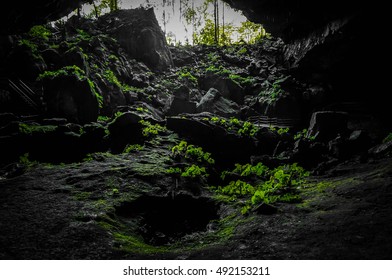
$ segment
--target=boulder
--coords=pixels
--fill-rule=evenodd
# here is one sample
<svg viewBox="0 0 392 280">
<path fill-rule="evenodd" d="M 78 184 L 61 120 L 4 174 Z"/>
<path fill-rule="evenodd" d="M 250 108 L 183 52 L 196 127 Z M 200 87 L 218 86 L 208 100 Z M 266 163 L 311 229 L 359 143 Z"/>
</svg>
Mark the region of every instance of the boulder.
<svg viewBox="0 0 392 280">
<path fill-rule="evenodd" d="M 72 75 L 68 76 L 59 76 L 52 78 L 45 79 L 43 82 L 44 92 L 44 97 L 47 105 L 48 115 L 58 118 L 66 118 L 69 122 L 84 123 L 92 122 L 97 120 L 99 110 L 99 106 L 96 94 L 93 91 L 90 84 L 86 78 L 82 79 Z"/>
<path fill-rule="evenodd" d="M 142 127 L 139 122 L 142 118 L 137 114 L 133 112 L 125 112 L 116 118 L 108 124 L 108 129 L 110 133 L 109 142 L 110 140 L 110 148 L 112 153 L 121 153 L 124 149 L 127 144 L 134 143 L 138 143 L 142 142 L 143 138 L 142 131 Z"/>
<path fill-rule="evenodd" d="M 161 71 L 170 68 L 173 64 L 172 57 L 163 32 L 160 27 L 156 18 L 153 8 L 146 9 L 141 7 L 140 8 L 127 10 L 118 10 L 106 15 L 102 16 L 99 21 L 103 28 L 106 28 L 106 32 L 115 38 L 123 49 L 132 57 L 145 63 L 150 69 Z"/>
<path fill-rule="evenodd" d="M 164 111 L 165 111 L 167 115 L 172 116 L 177 115 L 181 113 L 189 113 L 191 114 L 196 112 L 196 102 L 185 100 L 181 98 L 179 98 L 175 96 L 171 96 L 168 100 L 165 107 Z"/>
<path fill-rule="evenodd" d="M 241 106 L 244 102 L 244 89 L 237 83 L 228 77 L 227 77 L 212 73 L 207 73 L 207 75 L 200 81 L 200 85 L 202 89 L 207 91 L 211 88 L 217 89 L 221 94 L 224 97 L 235 102 Z"/>
<path fill-rule="evenodd" d="M 240 108 L 237 103 L 234 102 L 223 97 L 221 93 L 215 88 L 210 88 L 197 105 L 197 112 L 209 112 L 220 116 L 227 117 L 238 117 Z"/>
<path fill-rule="evenodd" d="M 339 135 L 347 135 L 349 131 L 347 126 L 348 122 L 348 115 L 346 112 L 334 111 L 317 111 L 319 112 L 314 112 L 311 118 L 310 125 L 308 131 L 308 137 L 314 137 L 318 141 L 327 141 L 331 140 L 335 138 Z"/>
</svg>

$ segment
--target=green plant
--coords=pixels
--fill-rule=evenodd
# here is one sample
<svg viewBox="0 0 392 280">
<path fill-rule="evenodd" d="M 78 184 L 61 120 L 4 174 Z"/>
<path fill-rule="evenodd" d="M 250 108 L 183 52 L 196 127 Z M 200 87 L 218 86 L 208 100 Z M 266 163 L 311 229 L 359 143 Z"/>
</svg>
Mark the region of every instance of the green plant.
<svg viewBox="0 0 392 280">
<path fill-rule="evenodd" d="M 185 81 L 189 81 L 192 85 L 197 86 L 197 84 L 198 82 L 196 77 L 186 68 L 182 68 L 181 70 L 177 72 L 177 74 L 180 80 Z"/>
<path fill-rule="evenodd" d="M 190 166 L 185 168 L 183 172 L 181 173 L 181 177 L 188 177 L 192 178 L 201 177 L 208 177 L 205 167 L 201 167 L 197 165 L 194 164 Z"/>
<path fill-rule="evenodd" d="M 138 144 L 133 144 L 135 145 L 127 145 L 123 152 L 124 153 L 128 153 L 135 152 L 143 150 L 144 146 L 142 146 Z"/>
<path fill-rule="evenodd" d="M 254 126 L 251 122 L 245 121 L 242 126 L 243 127 L 239 129 L 238 132 L 239 135 L 248 136 L 252 137 L 258 132 L 258 128 Z"/>
<path fill-rule="evenodd" d="M 108 122 L 110 119 L 111 118 L 107 116 L 99 115 L 97 120 L 101 122 Z"/>
<path fill-rule="evenodd" d="M 215 160 L 212 158 L 210 153 L 206 152 L 204 152 L 202 148 L 189 144 L 185 141 L 181 141 L 180 143 L 172 148 L 172 155 L 173 157 L 182 156 L 186 158 L 196 160 L 197 162 L 204 163 L 211 165 L 215 164 Z"/>
<path fill-rule="evenodd" d="M 52 32 L 48 29 L 45 27 L 41 25 L 32 26 L 28 33 L 28 35 L 34 38 L 41 39 L 46 41 L 49 40 L 49 37 L 52 36 Z"/>
<path fill-rule="evenodd" d="M 315 136 L 310 136 L 307 129 L 303 129 L 303 130 L 298 132 L 294 135 L 294 139 L 295 141 L 301 139 L 306 139 L 312 141 L 316 140 L 315 139 Z"/>
<path fill-rule="evenodd" d="M 38 164 L 38 162 L 37 161 L 33 161 L 28 158 L 30 157 L 29 153 L 25 153 L 19 157 L 19 162 L 24 165 L 28 168 L 30 168 Z"/>
<path fill-rule="evenodd" d="M 290 165 L 283 165 L 271 170 L 266 166 L 260 163 L 254 166 L 249 164 L 242 165 L 238 163 L 232 171 L 224 171 L 221 175 L 222 181 L 229 176 L 238 176 L 242 179 L 232 180 L 227 186 L 211 187 L 217 194 L 226 196 L 228 201 L 234 201 L 238 198 L 246 198 L 244 205 L 240 211 L 244 214 L 254 206 L 260 203 L 289 202 L 299 201 L 300 197 L 298 193 L 298 188 L 305 184 L 307 178 L 309 173 L 295 163 Z"/>
<path fill-rule="evenodd" d="M 157 135 L 162 132 L 164 132 L 167 130 L 166 127 L 164 127 L 158 124 L 151 124 L 149 121 L 141 120 L 138 122 L 143 126 L 142 133 L 144 137 L 149 137 Z"/>
<path fill-rule="evenodd" d="M 285 134 L 289 132 L 289 127 L 285 127 L 287 128 L 279 128 L 277 131 L 278 134 L 281 135 Z"/>
<path fill-rule="evenodd" d="M 19 132 L 23 134 L 28 134 L 30 135 L 34 133 L 46 133 L 55 131 L 57 128 L 57 126 L 51 125 L 42 125 L 32 124 L 20 123 L 19 126 Z"/>
<path fill-rule="evenodd" d="M 223 187 L 220 187 L 220 186 L 215 189 L 218 194 L 222 194 L 228 196 L 232 198 L 242 197 L 248 195 L 252 195 L 255 191 L 254 187 L 252 185 L 241 180 L 235 180 L 237 181 L 232 181 L 227 185 Z"/>
</svg>

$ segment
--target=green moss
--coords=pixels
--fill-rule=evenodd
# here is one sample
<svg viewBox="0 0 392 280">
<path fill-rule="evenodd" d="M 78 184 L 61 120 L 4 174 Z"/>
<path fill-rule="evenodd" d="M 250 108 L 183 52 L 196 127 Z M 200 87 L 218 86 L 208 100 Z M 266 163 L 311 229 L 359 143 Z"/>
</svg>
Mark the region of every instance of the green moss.
<svg viewBox="0 0 392 280">
<path fill-rule="evenodd" d="M 34 38 L 35 38 L 47 41 L 52 35 L 52 32 L 48 29 L 45 27 L 41 25 L 38 25 L 34 26 L 29 30 L 28 35 Z"/>
<path fill-rule="evenodd" d="M 90 197 L 92 193 L 90 192 L 78 192 L 74 194 L 73 198 L 76 200 L 80 201 L 84 201 L 90 198 Z"/>
<path fill-rule="evenodd" d="M 34 133 L 47 133 L 55 131 L 57 128 L 57 126 L 51 125 L 40 125 L 32 124 L 20 123 L 19 126 L 19 132 L 23 134 L 27 134 L 30 135 Z"/>
</svg>

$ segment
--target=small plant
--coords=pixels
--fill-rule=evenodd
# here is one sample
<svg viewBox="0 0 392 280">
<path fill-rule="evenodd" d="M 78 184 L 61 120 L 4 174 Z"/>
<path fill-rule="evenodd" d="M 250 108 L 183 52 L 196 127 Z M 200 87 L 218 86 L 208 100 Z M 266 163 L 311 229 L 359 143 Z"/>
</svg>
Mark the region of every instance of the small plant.
<svg viewBox="0 0 392 280">
<path fill-rule="evenodd" d="M 144 137 L 148 137 L 155 136 L 162 132 L 164 132 L 167 130 L 166 127 L 164 127 L 158 124 L 151 124 L 149 121 L 141 120 L 138 122 L 143 126 L 142 133 Z"/>
<path fill-rule="evenodd" d="M 144 113 L 148 113 L 149 112 L 148 109 L 146 109 L 142 107 L 138 107 L 137 106 L 136 111 Z"/>
<path fill-rule="evenodd" d="M 192 178 L 203 177 L 208 177 L 205 167 L 200 167 L 197 165 L 194 164 L 190 166 L 185 168 L 185 170 L 181 173 L 181 177 L 188 177 Z"/>
<path fill-rule="evenodd" d="M 279 128 L 277 131 L 278 134 L 281 135 L 285 134 L 289 132 L 289 127 L 285 127 L 287 128 Z"/>
<path fill-rule="evenodd" d="M 222 194 L 230 197 L 231 198 L 243 197 L 247 195 L 252 195 L 255 191 L 254 187 L 248 183 L 245 182 L 241 180 L 236 180 L 238 181 L 232 181 L 226 186 L 217 188 L 216 191 L 218 194 Z"/>
<path fill-rule="evenodd" d="M 38 164 L 38 162 L 37 161 L 33 161 L 29 159 L 29 153 L 26 153 L 22 155 L 19 158 L 19 162 L 24 165 L 28 168 L 30 168 Z"/>
<path fill-rule="evenodd" d="M 197 86 L 198 80 L 197 82 L 197 78 L 186 68 L 184 68 L 177 72 L 177 74 L 180 80 L 183 80 L 191 82 L 192 85 Z"/>
<path fill-rule="evenodd" d="M 139 151 L 143 150 L 144 146 L 142 146 L 138 144 L 133 144 L 135 145 L 127 145 L 126 148 L 125 148 L 123 153 L 130 153 Z"/>
<path fill-rule="evenodd" d="M 215 162 L 210 153 L 206 152 L 204 152 L 202 148 L 192 145 L 187 145 L 189 144 L 185 141 L 181 141 L 180 143 L 172 148 L 172 156 L 175 157 L 182 156 L 189 159 L 192 159 L 198 162 L 213 165 Z"/>
<path fill-rule="evenodd" d="M 42 125 L 32 124 L 20 123 L 19 126 L 19 132 L 23 134 L 27 134 L 30 135 L 34 133 L 46 133 L 55 131 L 57 128 L 57 126 L 49 125 Z"/>
<path fill-rule="evenodd" d="M 52 32 L 48 29 L 45 27 L 41 25 L 38 25 L 34 26 L 29 30 L 28 35 L 34 38 L 41 39 L 46 41 L 49 40 L 49 37 L 52 36 Z"/>
<path fill-rule="evenodd" d="M 294 135 L 294 139 L 295 141 L 301 139 L 306 139 L 312 141 L 316 140 L 315 139 L 315 136 L 309 136 L 308 131 L 307 129 L 303 129 L 303 130 L 298 132 Z"/>
<path fill-rule="evenodd" d="M 110 117 L 106 116 L 99 115 L 97 120 L 101 122 L 108 122 L 110 119 Z"/>
<path fill-rule="evenodd" d="M 238 131 L 239 136 L 240 135 L 253 137 L 258 131 L 258 128 L 254 126 L 251 122 L 245 121 L 243 124 L 242 129 L 241 127 Z"/>
</svg>

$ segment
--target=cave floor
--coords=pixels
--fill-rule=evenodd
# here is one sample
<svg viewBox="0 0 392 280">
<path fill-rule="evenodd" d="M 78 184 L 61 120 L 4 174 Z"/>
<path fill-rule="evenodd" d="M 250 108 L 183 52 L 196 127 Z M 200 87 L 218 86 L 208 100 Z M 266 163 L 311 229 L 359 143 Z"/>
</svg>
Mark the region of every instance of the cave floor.
<svg viewBox="0 0 392 280">
<path fill-rule="evenodd" d="M 134 247 L 122 244 L 119 232 L 120 227 L 114 205 L 124 201 L 131 201 L 144 194 L 156 195 L 165 192 L 164 185 L 170 185 L 169 178 L 160 176 L 152 166 L 143 172 L 134 172 L 142 165 L 158 161 L 154 154 L 146 152 L 141 160 L 126 156 L 112 157 L 75 164 L 52 166 L 38 165 L 13 178 L 0 180 L 0 259 L 7 259 L 390 259 L 392 255 L 392 158 L 372 160 L 366 163 L 348 161 L 333 168 L 325 176 L 310 176 L 308 184 L 301 189 L 302 202 L 295 204 L 277 203 L 278 212 L 270 215 L 252 213 L 242 217 L 229 234 L 223 238 L 203 243 L 204 234 L 192 236 L 193 245 L 174 249 L 163 249 L 133 241 Z M 158 165 L 164 167 L 166 154 L 160 154 Z M 126 196 L 117 195 L 128 192 Z"/>
</svg>

